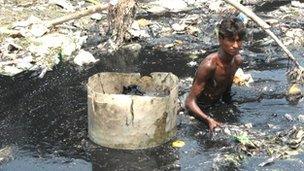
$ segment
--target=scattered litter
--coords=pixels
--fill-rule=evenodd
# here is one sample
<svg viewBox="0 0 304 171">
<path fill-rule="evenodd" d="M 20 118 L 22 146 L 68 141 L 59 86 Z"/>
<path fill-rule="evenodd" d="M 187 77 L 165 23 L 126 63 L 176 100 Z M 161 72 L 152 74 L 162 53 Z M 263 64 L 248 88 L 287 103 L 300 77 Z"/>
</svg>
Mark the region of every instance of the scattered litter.
<svg viewBox="0 0 304 171">
<path fill-rule="evenodd" d="M 78 54 L 74 59 L 74 63 L 78 65 L 79 66 L 88 65 L 86 64 L 94 63 L 98 61 L 99 61 L 99 59 L 95 59 L 95 57 L 89 52 L 82 49 L 81 49 Z"/>
<path fill-rule="evenodd" d="M 299 85 L 295 84 L 294 84 L 292 85 L 291 85 L 285 97 L 286 97 L 286 100 L 291 104 L 296 104 L 302 99 L 303 95 L 300 88 L 299 89 Z"/>
<path fill-rule="evenodd" d="M 233 83 L 239 86 L 243 86 L 244 85 L 248 87 L 250 86 L 249 84 L 253 82 L 254 82 L 252 77 L 251 74 L 245 74 L 243 70 L 240 67 L 236 72 L 233 79 Z"/>
<path fill-rule="evenodd" d="M 240 14 L 236 17 L 238 18 L 245 24 L 243 25 L 247 25 L 247 24 L 249 20 L 249 19 L 245 14 L 241 12 L 242 13 L 238 13 Z"/>
<path fill-rule="evenodd" d="M 1 74 L 9 76 L 13 76 L 22 72 L 23 70 L 18 68 L 15 66 L 8 66 L 10 65 L 6 66 L 3 67 L 3 71 L 1 71 Z"/>
<path fill-rule="evenodd" d="M 186 114 L 182 111 L 181 111 L 177 114 L 182 115 Z M 304 119 L 304 118 L 303 117 L 303 119 Z"/>
<path fill-rule="evenodd" d="M 196 36 L 197 36 L 200 31 L 201 30 L 197 27 L 193 26 L 187 26 L 186 28 L 186 32 L 191 35 Z"/>
<path fill-rule="evenodd" d="M 47 67 L 43 67 L 38 77 L 39 78 L 43 78 L 45 75 L 47 71 Z"/>
<path fill-rule="evenodd" d="M 140 28 L 145 28 L 145 27 L 150 25 L 153 23 L 151 21 L 143 18 L 138 20 L 137 21 Z"/>
<path fill-rule="evenodd" d="M 163 47 L 166 48 L 171 48 L 175 46 L 175 44 L 173 43 L 169 43 L 171 44 L 167 44 Z"/>
<path fill-rule="evenodd" d="M 179 148 L 183 147 L 185 144 L 186 143 L 180 140 L 175 140 L 177 141 L 172 142 L 172 147 Z"/>
<path fill-rule="evenodd" d="M 35 37 L 40 37 L 42 36 L 49 31 L 49 30 L 46 25 L 42 24 L 33 24 L 30 28 L 29 32 Z"/>
<path fill-rule="evenodd" d="M 24 49 L 21 46 L 16 43 L 15 42 L 13 38 L 12 38 L 9 37 L 5 39 L 3 43 L 1 43 L 0 48 L 4 56 L 7 56 L 5 55 L 10 54 L 16 51 Z"/>
<path fill-rule="evenodd" d="M 35 16 L 32 15 L 28 17 L 27 20 L 19 21 L 16 22 L 12 24 L 12 28 L 17 29 L 18 31 L 18 29 L 27 27 L 33 24 L 42 23 L 42 20 L 39 18 Z"/>
<path fill-rule="evenodd" d="M 131 26 L 131 27 L 128 31 L 134 39 L 135 38 L 149 38 L 150 36 L 147 30 L 143 29 L 141 29 L 141 28 L 138 21 L 134 21 Z"/>
<path fill-rule="evenodd" d="M 195 136 L 200 136 L 204 134 L 203 131 L 197 131 L 199 132 L 195 133 Z"/>
<path fill-rule="evenodd" d="M 223 2 L 218 0 L 216 1 L 209 1 L 209 9 L 212 11 L 218 12 L 221 8 L 220 7 Z"/>
<path fill-rule="evenodd" d="M 304 123 L 304 114 L 298 116 L 298 120 L 303 123 Z"/>
<path fill-rule="evenodd" d="M 197 62 L 195 61 L 191 61 L 186 64 L 190 67 L 194 67 L 197 66 Z"/>
<path fill-rule="evenodd" d="M 271 157 L 266 160 L 258 165 L 258 166 L 263 167 L 270 164 L 274 162 L 275 159 L 279 158 L 279 156 L 274 156 L 272 157 Z"/>
<path fill-rule="evenodd" d="M 293 117 L 289 114 L 285 114 L 284 116 L 288 121 L 292 121 L 293 119 Z"/>
<path fill-rule="evenodd" d="M 198 54 L 195 54 L 191 53 L 190 55 L 189 53 L 189 58 L 193 60 L 198 58 Z"/>
<path fill-rule="evenodd" d="M 199 23 L 200 21 L 199 20 L 200 16 L 197 14 L 194 14 L 187 16 L 183 19 L 181 21 L 186 24 L 189 25 L 194 25 Z"/>
<path fill-rule="evenodd" d="M 267 124 L 270 129 L 276 129 L 279 128 L 275 125 L 271 124 Z"/>
<path fill-rule="evenodd" d="M 102 19 L 103 16 L 99 13 L 95 13 L 91 15 L 91 19 L 98 21 Z"/>
<path fill-rule="evenodd" d="M 69 0 L 50 0 L 49 2 L 50 4 L 54 4 L 59 6 L 66 10 L 66 11 L 71 12 L 75 11 L 75 7 L 73 6 Z"/>
<path fill-rule="evenodd" d="M 118 1 L 120 0 L 110 0 L 110 4 L 113 5 L 119 4 L 118 3 Z"/>
<path fill-rule="evenodd" d="M 247 128 L 248 128 L 248 129 L 253 127 L 252 123 L 247 123 L 243 125 Z"/>
<path fill-rule="evenodd" d="M 32 68 L 33 66 L 33 64 L 31 62 L 33 61 L 33 57 L 29 54 L 25 57 L 21 58 L 15 60 L 16 64 L 16 67 L 23 70 L 28 70 Z"/>
<path fill-rule="evenodd" d="M 189 116 L 190 121 L 191 120 L 195 120 L 195 117 L 191 116 Z"/>
<path fill-rule="evenodd" d="M 154 5 L 159 7 L 162 8 L 169 10 L 171 12 L 179 12 L 187 9 L 188 7 L 187 3 L 183 0 L 174 0 L 174 3 L 170 2 L 172 1 L 164 0 L 158 0 L 160 1 L 151 2 L 151 4 L 155 4 Z"/>
<path fill-rule="evenodd" d="M 188 25 L 175 23 L 172 25 L 172 29 L 177 32 L 181 32 L 185 30 L 187 26 Z"/>
<path fill-rule="evenodd" d="M 245 145 L 246 144 L 251 143 L 250 139 L 249 139 L 248 135 L 244 134 L 240 134 L 242 135 L 236 135 L 232 137 L 238 142 Z"/>
<path fill-rule="evenodd" d="M 154 6 L 152 7 L 147 10 L 149 13 L 156 14 L 160 14 L 165 12 L 168 11 L 166 8 L 157 6 Z"/>
<path fill-rule="evenodd" d="M 301 94 L 301 90 L 297 84 L 293 84 L 290 88 L 289 87 L 288 94 L 293 95 L 297 94 Z"/>
<path fill-rule="evenodd" d="M 123 86 L 123 89 L 122 94 L 131 95 L 138 95 L 142 96 L 146 93 L 142 91 L 140 87 L 140 86 L 132 84 L 132 85 L 127 86 Z"/>
<path fill-rule="evenodd" d="M 303 3 L 299 1 L 291 1 L 291 5 L 294 7 L 300 8 L 304 8 L 304 3 Z"/>
</svg>

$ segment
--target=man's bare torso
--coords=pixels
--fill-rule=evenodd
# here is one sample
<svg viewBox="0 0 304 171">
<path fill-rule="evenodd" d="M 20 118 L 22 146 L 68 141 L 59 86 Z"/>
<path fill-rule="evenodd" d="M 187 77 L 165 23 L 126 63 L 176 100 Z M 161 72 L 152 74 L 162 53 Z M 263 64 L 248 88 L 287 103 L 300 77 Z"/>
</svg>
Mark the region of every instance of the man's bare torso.
<svg viewBox="0 0 304 171">
<path fill-rule="evenodd" d="M 217 101 L 222 98 L 223 95 L 229 91 L 231 87 L 233 78 L 236 71 L 238 67 L 239 60 L 241 60 L 241 58 L 239 55 L 234 57 L 231 61 L 227 64 L 221 60 L 217 52 L 211 54 L 203 60 L 210 60 L 210 61 L 215 67 L 213 74 L 210 77 L 206 84 L 204 89 L 201 93 L 200 98 L 199 96 L 198 100 L 208 104 L 209 103 L 213 103 Z M 201 65 L 203 65 L 204 61 L 202 61 Z"/>
</svg>

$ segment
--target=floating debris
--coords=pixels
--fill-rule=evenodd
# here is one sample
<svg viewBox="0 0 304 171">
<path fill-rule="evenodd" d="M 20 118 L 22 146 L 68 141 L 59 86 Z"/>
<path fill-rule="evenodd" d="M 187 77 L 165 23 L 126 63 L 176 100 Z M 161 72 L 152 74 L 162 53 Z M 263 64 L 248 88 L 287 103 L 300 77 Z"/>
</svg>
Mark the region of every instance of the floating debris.
<svg viewBox="0 0 304 171">
<path fill-rule="evenodd" d="M 294 84 L 289 88 L 288 93 L 288 94 L 292 95 L 301 94 L 301 90 L 297 84 Z"/>
<path fill-rule="evenodd" d="M 304 115 L 299 115 L 298 118 L 299 121 L 303 123 L 304 123 Z"/>
<path fill-rule="evenodd" d="M 244 85 L 248 87 L 250 86 L 249 84 L 253 82 L 254 82 L 252 76 L 249 74 L 245 74 L 243 70 L 240 67 L 236 72 L 233 79 L 233 83 L 239 86 L 243 86 Z"/>
<path fill-rule="evenodd" d="M 269 158 L 263 162 L 258 165 L 259 167 L 263 167 L 272 163 L 277 159 L 280 158 L 280 155 L 276 156 L 274 156 Z"/>
<path fill-rule="evenodd" d="M 303 97 L 303 93 L 302 95 L 301 89 L 300 89 L 298 84 L 295 84 L 291 85 L 286 94 L 286 96 L 285 96 L 287 101 L 292 104 L 297 104 Z"/>
<path fill-rule="evenodd" d="M 185 144 L 185 142 L 180 140 L 175 140 L 177 141 L 172 142 L 172 147 L 179 148 L 183 147 Z"/>
<path fill-rule="evenodd" d="M 0 165 L 1 165 L 7 162 L 13 158 L 13 154 L 15 150 L 15 148 L 11 146 L 6 146 L 0 149 Z"/>
<path fill-rule="evenodd" d="M 122 94 L 131 95 L 138 95 L 142 96 L 146 93 L 142 91 L 140 87 L 141 86 L 136 85 L 132 84 L 134 85 L 124 86 L 123 85 L 123 89 Z"/>
<path fill-rule="evenodd" d="M 284 116 L 288 121 L 292 121 L 293 119 L 293 117 L 289 114 L 285 114 Z"/>
<path fill-rule="evenodd" d="M 191 61 L 186 64 L 190 67 L 194 67 L 197 66 L 197 62 L 195 61 Z"/>
</svg>

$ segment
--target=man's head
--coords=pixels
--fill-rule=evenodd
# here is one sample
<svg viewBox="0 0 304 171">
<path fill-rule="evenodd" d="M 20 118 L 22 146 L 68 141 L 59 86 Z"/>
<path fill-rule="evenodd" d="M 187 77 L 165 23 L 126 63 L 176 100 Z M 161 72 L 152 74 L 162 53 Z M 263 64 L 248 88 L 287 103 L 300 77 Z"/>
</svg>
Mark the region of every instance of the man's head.
<svg viewBox="0 0 304 171">
<path fill-rule="evenodd" d="M 219 41 L 220 45 L 225 52 L 231 55 L 235 55 L 239 53 L 239 51 L 242 47 L 242 42 L 244 39 L 246 35 L 246 30 L 244 25 L 242 21 L 239 19 L 235 17 L 228 17 L 224 19 L 223 20 L 218 27 L 218 31 Z"/>
</svg>

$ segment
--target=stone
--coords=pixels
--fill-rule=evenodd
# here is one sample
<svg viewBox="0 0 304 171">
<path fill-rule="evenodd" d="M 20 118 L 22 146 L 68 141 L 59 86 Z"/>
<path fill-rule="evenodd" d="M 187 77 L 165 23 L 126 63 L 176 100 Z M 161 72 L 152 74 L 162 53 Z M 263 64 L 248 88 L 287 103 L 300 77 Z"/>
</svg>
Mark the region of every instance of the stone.
<svg viewBox="0 0 304 171">
<path fill-rule="evenodd" d="M 88 124 L 89 138 L 97 144 L 107 147 L 121 149 L 143 149 L 157 146 L 169 141 L 176 132 L 176 124 L 177 112 L 179 107 L 178 102 L 178 78 L 171 73 L 155 72 L 150 74 L 150 76 L 142 76 L 138 73 L 124 73 L 106 72 L 96 74 L 90 77 L 87 85 L 88 91 Z M 135 85 L 139 86 L 145 95 L 130 95 L 122 94 L 123 86 Z"/>
</svg>

